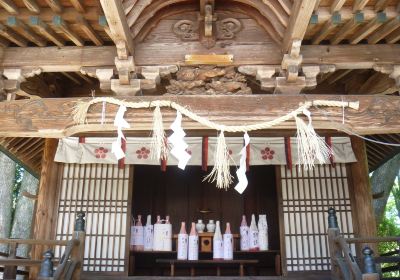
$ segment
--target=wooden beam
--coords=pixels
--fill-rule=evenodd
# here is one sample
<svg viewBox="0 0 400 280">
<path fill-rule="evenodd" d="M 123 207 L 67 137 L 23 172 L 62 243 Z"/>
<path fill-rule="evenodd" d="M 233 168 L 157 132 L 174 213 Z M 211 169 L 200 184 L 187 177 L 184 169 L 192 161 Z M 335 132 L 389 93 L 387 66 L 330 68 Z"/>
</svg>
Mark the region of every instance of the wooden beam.
<svg viewBox="0 0 400 280">
<path fill-rule="evenodd" d="M 353 36 L 351 40 L 350 39 L 350 44 L 356 44 L 358 43 L 369 35 L 382 25 L 387 19 L 386 14 L 382 12 L 378 13 L 377 17 L 370 21 L 355 34 Z"/>
<path fill-rule="evenodd" d="M 37 16 L 32 16 L 30 19 L 29 24 L 36 32 L 42 35 L 59 47 L 63 47 L 65 45 L 65 41 L 61 38 L 45 23 Z"/>
<path fill-rule="evenodd" d="M 290 18 L 289 25 L 285 33 L 282 46 L 282 52 L 287 53 L 291 47 L 293 40 L 303 40 L 306 31 L 316 3 L 316 0 L 299 0 L 294 2 L 293 7 L 293 11 Z"/>
<path fill-rule="evenodd" d="M 54 162 L 54 157 L 57 149 L 58 141 L 55 139 L 46 139 L 45 144 L 42 161 L 42 167 L 40 177 L 38 193 L 38 199 L 36 209 L 36 213 L 34 213 L 33 235 L 33 239 L 44 240 L 48 240 L 55 239 L 54 232 L 55 225 L 57 218 L 55 208 L 57 204 L 57 196 L 59 191 L 58 180 L 58 173 L 60 169 L 60 164 Z M 33 246 L 31 254 L 32 254 L 32 259 L 42 259 L 43 249 L 41 246 Z M 35 279 L 39 270 L 38 267 L 32 267 L 30 271 L 30 278 Z"/>
<path fill-rule="evenodd" d="M 339 11 L 342 7 L 346 1 L 347 0 L 334 0 L 331 6 L 331 13 L 333 13 Z"/>
<path fill-rule="evenodd" d="M 12 0 L 0 0 L 0 5 L 9 13 L 13 14 L 17 14 L 19 13 L 18 8 Z"/>
<path fill-rule="evenodd" d="M 354 12 L 363 10 L 366 5 L 368 4 L 369 0 L 355 0 L 353 6 L 353 10 Z"/>
<path fill-rule="evenodd" d="M 132 36 L 130 32 L 126 17 L 124 13 L 121 0 L 112 1 L 104 0 L 100 0 L 105 15 L 110 29 L 112 34 L 112 38 L 117 45 L 117 41 L 124 41 L 130 54 L 133 55 L 134 51 L 133 41 Z"/>
<path fill-rule="evenodd" d="M 140 15 L 145 8 L 152 3 L 152 0 L 138 0 L 132 7 L 132 9 L 126 15 L 128 26 L 131 27 L 133 26 Z"/>
<path fill-rule="evenodd" d="M 84 5 L 83 5 L 81 0 L 70 0 L 70 1 L 72 5 L 78 12 L 82 13 L 86 12 L 85 11 Z"/>
<path fill-rule="evenodd" d="M 27 40 L 6 26 L 0 24 L 0 35 L 4 37 L 10 41 L 21 47 L 26 47 L 28 44 Z"/>
<path fill-rule="evenodd" d="M 70 73 L 65 72 L 61 72 L 61 74 L 68 78 L 70 80 L 77 85 L 82 85 L 82 83 L 75 77 Z"/>
<path fill-rule="evenodd" d="M 92 106 L 87 116 L 87 123 L 80 125 L 73 124 L 72 113 L 78 98 L 63 98 L 57 99 L 45 98 L 36 100 L 20 100 L 0 103 L 0 111 L 2 115 L 0 130 L 0 137 L 50 137 L 61 138 L 79 133 L 94 132 L 115 132 L 115 128 L 111 121 L 102 125 L 99 118 L 102 108 L 101 103 Z M 262 121 L 269 121 L 286 114 L 297 108 L 301 102 L 305 102 L 304 96 L 291 96 L 291 97 L 275 95 L 255 96 L 154 96 L 124 97 L 125 101 L 133 102 L 157 100 L 172 100 L 200 115 L 212 121 L 227 125 L 235 125 L 239 123 L 253 124 Z M 396 96 L 349 95 L 345 97 L 345 101 L 360 101 L 360 110 L 346 109 L 346 125 L 342 124 L 342 108 L 325 108 L 323 113 L 317 110 L 313 110 L 313 124 L 316 129 L 326 129 L 339 130 L 344 127 L 349 130 L 364 135 L 384 133 L 400 133 L 400 99 Z M 153 118 L 152 110 L 144 109 L 128 110 L 124 117 L 129 123 L 136 123 L 126 132 L 145 131 L 151 130 Z M 166 128 L 176 119 L 176 111 L 163 107 L 163 119 Z M 332 95 L 309 95 L 306 100 L 342 100 L 344 96 Z M 206 128 L 198 123 L 185 118 L 183 125 L 187 130 L 203 130 Z M 291 120 L 276 126 L 271 129 L 295 130 L 295 122 Z M 108 105 L 106 109 L 106 117 L 112 120 L 118 110 L 118 106 Z M 90 97 L 81 100 L 90 101 Z M 329 114 L 329 121 L 325 116 Z"/>
<path fill-rule="evenodd" d="M 23 22 L 14 16 L 10 16 L 7 21 L 7 25 L 20 34 L 32 42 L 41 47 L 47 46 L 46 45 L 46 41 L 35 33 L 32 29 Z"/>
<path fill-rule="evenodd" d="M 75 33 L 71 30 L 61 17 L 57 15 L 58 16 L 54 16 L 53 20 L 53 24 L 56 28 L 62 32 L 73 42 L 78 46 L 82 47 L 83 45 L 84 47 L 84 41 Z"/>
<path fill-rule="evenodd" d="M 339 73 L 335 73 L 327 79 L 327 83 L 332 84 L 336 82 L 344 77 L 352 71 L 353 70 L 350 69 L 346 70 L 341 70 L 341 72 Z"/>
<path fill-rule="evenodd" d="M 327 21 L 322 28 L 312 39 L 312 44 L 318 44 L 328 36 L 332 31 L 335 28 L 341 23 L 341 18 L 340 13 L 336 12 L 332 15 L 332 16 L 331 20 Z"/>
<path fill-rule="evenodd" d="M 61 13 L 63 11 L 63 7 L 60 3 L 59 0 L 45 0 L 48 6 L 56 13 Z"/>
<path fill-rule="evenodd" d="M 24 5 L 32 12 L 38 14 L 40 13 L 40 8 L 36 2 L 35 0 L 23 0 Z"/>
<path fill-rule="evenodd" d="M 330 41 L 331 44 L 339 44 L 342 40 L 346 38 L 346 36 L 353 32 L 360 24 L 364 22 L 364 14 L 361 12 L 357 12 L 352 19 L 351 19 L 342 27 L 340 29 L 333 37 Z"/>
<path fill-rule="evenodd" d="M 103 45 L 103 41 L 101 38 L 87 21 L 81 16 L 80 15 L 77 19 L 77 21 L 79 25 L 82 30 L 90 39 L 96 46 L 100 46 Z"/>
<path fill-rule="evenodd" d="M 375 44 L 379 42 L 379 41 L 383 39 L 398 28 L 400 27 L 400 16 L 397 17 L 391 20 L 385 24 L 371 35 L 368 39 L 368 43 L 371 44 Z"/>
<path fill-rule="evenodd" d="M 292 8 L 292 4 L 290 0 L 278 0 L 278 1 L 287 14 L 290 15 L 291 13 Z"/>
</svg>

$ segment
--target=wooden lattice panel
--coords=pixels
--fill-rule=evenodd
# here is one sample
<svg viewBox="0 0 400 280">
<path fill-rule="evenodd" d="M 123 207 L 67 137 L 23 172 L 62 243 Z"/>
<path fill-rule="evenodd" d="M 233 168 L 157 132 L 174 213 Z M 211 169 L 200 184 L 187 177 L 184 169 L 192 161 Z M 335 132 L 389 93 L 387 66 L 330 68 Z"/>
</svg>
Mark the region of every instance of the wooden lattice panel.
<svg viewBox="0 0 400 280">
<path fill-rule="evenodd" d="M 345 164 L 336 164 L 335 168 L 329 165 L 317 165 L 313 171 L 305 172 L 295 167 L 291 170 L 286 168 L 286 166 L 281 166 L 281 176 L 284 228 L 284 235 L 286 251 L 287 271 L 330 270 L 330 260 L 328 248 L 327 231 L 327 209 L 332 206 L 336 209 L 340 228 L 345 237 L 353 237 L 353 226 L 351 212 L 350 192 L 347 180 L 346 168 Z"/>
<path fill-rule="evenodd" d="M 89 272 L 105 271 L 110 272 L 127 272 L 127 267 L 128 251 L 129 247 L 127 243 L 127 221 L 129 221 L 130 212 L 129 203 L 129 166 L 119 170 L 117 165 L 95 164 L 80 165 L 78 164 L 64 164 L 61 181 L 61 186 L 58 211 L 58 220 L 56 232 L 56 240 L 66 240 L 71 239 L 73 231 L 75 217 L 76 212 L 81 211 L 85 212 L 86 216 L 86 239 L 83 270 Z M 56 251 L 56 257 L 63 253 L 59 247 Z"/>
</svg>

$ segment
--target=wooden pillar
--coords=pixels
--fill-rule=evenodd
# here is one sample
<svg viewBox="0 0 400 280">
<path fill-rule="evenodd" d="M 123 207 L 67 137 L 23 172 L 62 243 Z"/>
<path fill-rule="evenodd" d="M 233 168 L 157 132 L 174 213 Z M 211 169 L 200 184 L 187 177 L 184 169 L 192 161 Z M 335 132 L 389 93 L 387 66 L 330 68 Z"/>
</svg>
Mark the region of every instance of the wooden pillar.
<svg viewBox="0 0 400 280">
<path fill-rule="evenodd" d="M 59 164 L 54 162 L 54 159 L 57 147 L 58 141 L 57 139 L 45 139 L 45 144 L 42 161 L 42 166 L 38 193 L 37 210 L 34 218 L 33 233 L 33 239 L 43 239 L 45 240 L 54 239 L 56 216 L 55 208 L 57 204 L 58 186 L 58 176 Z M 32 259 L 43 259 L 42 255 L 47 249 L 40 246 L 34 246 L 32 249 Z M 38 267 L 32 267 L 30 271 L 30 279 L 35 279 L 39 269 Z"/>
<path fill-rule="evenodd" d="M 353 213 L 353 222 L 355 233 L 360 237 L 369 237 L 376 236 L 376 225 L 372 203 L 372 193 L 370 184 L 365 142 L 361 139 L 353 136 L 351 139 L 352 147 L 357 160 L 357 162 L 349 164 L 351 173 L 349 179 L 352 186 L 353 203 L 352 207 Z M 361 250 L 366 244 L 362 244 L 357 250 L 357 255 L 362 257 Z M 375 244 L 367 244 L 373 247 L 376 252 Z"/>
</svg>

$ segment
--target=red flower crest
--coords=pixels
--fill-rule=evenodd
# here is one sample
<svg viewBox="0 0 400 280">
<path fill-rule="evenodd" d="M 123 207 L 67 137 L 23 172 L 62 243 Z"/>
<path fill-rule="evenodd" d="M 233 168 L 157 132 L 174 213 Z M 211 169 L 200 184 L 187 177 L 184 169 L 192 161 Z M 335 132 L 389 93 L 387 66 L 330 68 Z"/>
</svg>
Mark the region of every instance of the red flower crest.
<svg viewBox="0 0 400 280">
<path fill-rule="evenodd" d="M 147 159 L 149 157 L 150 151 L 150 150 L 145 147 L 142 147 L 142 148 L 136 151 L 137 157 L 139 159 Z"/>
<path fill-rule="evenodd" d="M 265 160 L 272 160 L 275 153 L 276 152 L 268 147 L 265 147 L 267 148 L 261 150 L 262 159 Z"/>
<path fill-rule="evenodd" d="M 109 150 L 103 147 L 98 147 L 100 148 L 96 148 L 94 152 L 95 153 L 95 157 L 98 158 L 102 158 L 102 159 L 106 158 L 108 151 Z"/>
</svg>

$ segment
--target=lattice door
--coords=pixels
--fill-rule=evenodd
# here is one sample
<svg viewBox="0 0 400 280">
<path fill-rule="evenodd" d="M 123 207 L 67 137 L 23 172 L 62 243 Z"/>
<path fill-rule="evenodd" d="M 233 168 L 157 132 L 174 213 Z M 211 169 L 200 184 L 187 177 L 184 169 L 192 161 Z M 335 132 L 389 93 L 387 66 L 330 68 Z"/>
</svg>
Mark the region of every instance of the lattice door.
<svg viewBox="0 0 400 280">
<path fill-rule="evenodd" d="M 129 190 L 129 166 L 119 170 L 117 165 L 95 164 L 88 164 L 84 165 L 74 164 L 64 164 L 61 181 L 61 187 L 59 200 L 57 230 L 56 231 L 56 239 L 61 240 L 66 240 L 70 239 L 73 232 L 76 211 L 83 211 L 86 215 L 86 240 L 83 270 L 89 272 L 97 272 L 102 271 L 123 273 L 127 272 L 127 259 L 129 247 L 127 243 L 127 222 L 130 215 Z M 57 248 L 56 253 L 56 257 L 63 253 L 61 248 Z"/>
<path fill-rule="evenodd" d="M 307 172 L 303 172 L 295 167 L 291 170 L 287 169 L 285 165 L 281 167 L 281 174 L 282 196 L 284 223 L 284 234 L 286 251 L 287 271 L 330 270 L 330 261 L 328 249 L 327 230 L 327 211 L 330 206 L 334 207 L 337 211 L 338 220 L 341 231 L 345 237 L 353 237 L 353 226 L 352 222 L 350 197 L 345 164 L 336 164 L 336 166 L 326 165 L 317 165 L 314 170 Z M 354 246 L 351 250 L 355 253 Z"/>
</svg>

